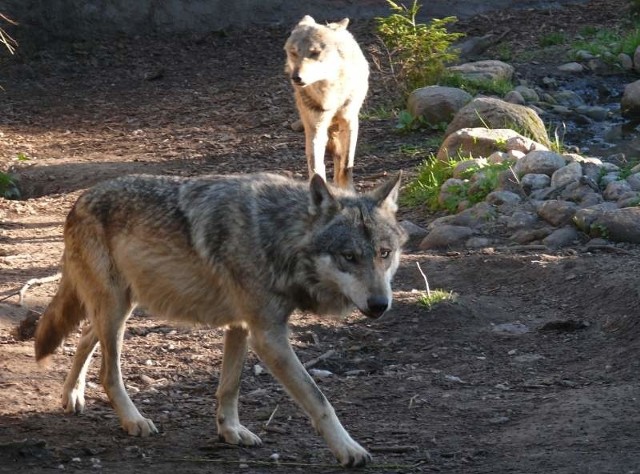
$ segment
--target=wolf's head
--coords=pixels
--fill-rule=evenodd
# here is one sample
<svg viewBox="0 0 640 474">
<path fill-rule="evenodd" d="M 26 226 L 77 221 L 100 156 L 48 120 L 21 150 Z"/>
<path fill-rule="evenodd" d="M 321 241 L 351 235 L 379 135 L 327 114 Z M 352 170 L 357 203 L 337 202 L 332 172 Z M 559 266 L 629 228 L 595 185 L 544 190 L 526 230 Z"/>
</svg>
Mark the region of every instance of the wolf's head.
<svg viewBox="0 0 640 474">
<path fill-rule="evenodd" d="M 336 23 L 330 23 L 326 25 L 317 24 L 311 16 L 307 15 L 296 25 L 284 46 L 287 56 L 285 71 L 289 75 L 293 85 L 303 87 L 324 80 L 332 80 L 336 78 L 343 62 L 340 52 L 340 48 L 345 38 L 350 36 L 346 29 L 350 20 L 346 18 Z"/>
<path fill-rule="evenodd" d="M 406 234 L 396 221 L 397 200 L 401 174 L 370 192 L 358 195 L 340 190 L 330 189 L 320 176 L 315 175 L 310 182 L 311 199 L 309 212 L 316 224 L 311 243 L 312 248 L 314 271 L 318 280 L 318 287 L 323 289 L 316 295 L 324 308 L 338 307 L 338 301 L 323 301 L 323 297 L 335 298 L 336 293 L 350 304 L 354 305 L 367 317 L 378 318 L 391 306 L 392 298 L 391 281 L 399 264 L 401 247 L 406 239 Z"/>
</svg>

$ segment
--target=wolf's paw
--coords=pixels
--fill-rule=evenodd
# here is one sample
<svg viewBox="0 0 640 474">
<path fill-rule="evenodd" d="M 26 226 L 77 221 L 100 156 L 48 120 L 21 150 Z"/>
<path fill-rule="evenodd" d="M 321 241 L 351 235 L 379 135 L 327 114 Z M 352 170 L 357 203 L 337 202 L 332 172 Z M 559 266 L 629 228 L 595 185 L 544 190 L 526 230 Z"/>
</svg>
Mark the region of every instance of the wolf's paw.
<svg viewBox="0 0 640 474">
<path fill-rule="evenodd" d="M 134 436 L 146 437 L 152 434 L 158 433 L 158 430 L 150 419 L 142 417 L 134 419 L 122 420 L 122 427 L 129 435 Z"/>
<path fill-rule="evenodd" d="M 334 454 L 343 467 L 361 467 L 372 461 L 372 457 L 364 448 L 354 441 L 351 440 L 351 442 L 340 446 L 334 452 Z"/>
<path fill-rule="evenodd" d="M 218 435 L 220 440 L 229 444 L 247 446 L 261 446 L 262 442 L 260 438 L 242 425 L 238 424 L 233 426 L 229 426 L 219 427 Z"/>
<path fill-rule="evenodd" d="M 62 404 L 63 408 L 66 413 L 79 414 L 84 413 L 85 405 L 84 392 L 75 388 L 70 390 L 63 392 L 62 399 Z"/>
</svg>

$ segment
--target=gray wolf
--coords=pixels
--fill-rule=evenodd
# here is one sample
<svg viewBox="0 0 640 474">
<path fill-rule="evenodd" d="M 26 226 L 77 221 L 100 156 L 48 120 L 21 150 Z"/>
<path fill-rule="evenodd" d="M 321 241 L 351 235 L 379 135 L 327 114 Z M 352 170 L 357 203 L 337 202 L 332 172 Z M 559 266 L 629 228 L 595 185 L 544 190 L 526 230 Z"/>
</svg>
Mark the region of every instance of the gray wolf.
<svg viewBox="0 0 640 474">
<path fill-rule="evenodd" d="M 147 436 L 158 431 L 152 421 L 141 414 L 126 393 L 119 364 L 125 323 L 135 305 L 143 306 L 151 314 L 172 319 L 226 328 L 221 374 L 216 395 L 218 402 L 216 417 L 219 438 L 231 444 L 260 445 L 261 439 L 240 423 L 237 409 L 240 377 L 249 341 L 256 354 L 307 414 L 341 464 L 360 467 L 371 457 L 345 430 L 331 406 L 297 358 L 288 339 L 288 319 L 295 308 L 323 315 L 341 316 L 356 308 L 370 318 L 378 318 L 390 307 L 392 299 L 391 280 L 397 268 L 405 235 L 395 218 L 399 176 L 362 195 L 328 185 L 317 174 L 308 183 L 270 174 L 193 177 L 129 176 L 105 182 L 81 195 L 65 220 L 62 276 L 56 293 L 39 322 L 35 342 L 36 359 L 44 363 L 65 338 L 84 318 L 88 319 L 63 387 L 62 402 L 65 412 L 78 413 L 85 409 L 85 379 L 90 359 L 99 342 L 102 356 L 100 380 L 125 430 L 131 435 Z"/>
<path fill-rule="evenodd" d="M 359 125 L 358 114 L 367 93 L 369 70 L 368 64 L 356 40 L 346 29 L 350 20 L 346 18 L 336 23 L 330 23 L 326 26 L 316 23 L 312 17 L 307 15 L 293 29 L 284 46 L 287 57 L 285 71 L 289 76 L 294 89 L 295 100 L 305 132 L 305 149 L 310 177 L 316 173 L 326 178 L 324 152 L 333 159 L 334 169 L 333 181 L 340 187 L 352 187 L 354 161 Z"/>
</svg>

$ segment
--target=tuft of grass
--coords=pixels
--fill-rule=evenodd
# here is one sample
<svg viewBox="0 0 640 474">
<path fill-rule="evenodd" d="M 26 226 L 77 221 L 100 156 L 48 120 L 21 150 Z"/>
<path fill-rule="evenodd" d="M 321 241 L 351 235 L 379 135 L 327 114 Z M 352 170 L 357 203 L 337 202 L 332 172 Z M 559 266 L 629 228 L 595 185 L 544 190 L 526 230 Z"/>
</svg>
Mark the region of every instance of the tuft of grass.
<svg viewBox="0 0 640 474">
<path fill-rule="evenodd" d="M 513 89 L 513 85 L 511 81 L 504 79 L 493 80 L 489 79 L 473 79 L 465 78 L 461 75 L 456 73 L 449 73 L 442 77 L 439 83 L 440 85 L 459 88 L 465 90 L 474 96 L 480 94 L 494 94 L 499 96 L 503 96 Z"/>
<path fill-rule="evenodd" d="M 401 198 L 402 204 L 410 206 L 425 205 L 430 209 L 439 209 L 438 198 L 440 188 L 445 181 L 453 176 L 453 171 L 459 160 L 450 159 L 446 161 L 439 160 L 432 154 L 418 166 L 418 176 L 404 188 Z"/>
<path fill-rule="evenodd" d="M 551 46 L 555 46 L 564 44 L 568 41 L 565 33 L 561 31 L 556 32 L 552 32 L 541 37 L 539 41 L 539 45 L 544 48 Z"/>
<path fill-rule="evenodd" d="M 430 309 L 437 304 L 446 301 L 456 302 L 458 296 L 454 293 L 439 289 L 431 290 L 426 274 L 423 271 L 419 263 L 416 262 L 417 267 L 425 282 L 425 291 L 420 293 L 417 301 L 421 305 Z"/>
<path fill-rule="evenodd" d="M 450 186 L 447 187 L 447 198 L 443 203 L 439 201 L 440 191 L 444 183 L 453 176 L 453 171 L 460 162 L 468 160 L 470 157 L 451 158 L 447 161 L 439 160 L 432 154 L 419 165 L 417 177 L 405 187 L 401 199 L 401 204 L 412 207 L 424 204 L 430 211 L 445 210 L 451 213 L 455 212 L 461 202 L 467 201 L 473 204 L 483 201 L 488 195 L 498 187 L 500 174 L 504 171 L 509 169 L 509 163 L 488 164 L 481 167 L 474 166 L 469 168 L 462 174 L 463 184 Z M 468 179 L 477 174 L 476 180 L 472 182 Z"/>
<path fill-rule="evenodd" d="M 451 302 L 455 303 L 457 300 L 457 294 L 451 291 L 448 292 L 444 290 L 439 289 L 431 290 L 429 294 L 425 293 L 421 293 L 418 299 L 418 303 L 428 309 L 430 309 L 436 305 L 443 302 Z"/>
</svg>

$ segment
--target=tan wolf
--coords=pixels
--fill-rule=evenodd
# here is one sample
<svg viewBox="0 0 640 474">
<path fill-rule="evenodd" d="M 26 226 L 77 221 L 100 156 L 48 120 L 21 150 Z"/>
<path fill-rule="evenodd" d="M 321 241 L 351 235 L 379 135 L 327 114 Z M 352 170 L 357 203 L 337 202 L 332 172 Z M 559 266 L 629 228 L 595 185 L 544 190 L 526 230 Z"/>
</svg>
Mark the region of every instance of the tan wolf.
<svg viewBox="0 0 640 474">
<path fill-rule="evenodd" d="M 316 23 L 312 17 L 307 15 L 294 28 L 285 44 L 287 58 L 285 72 L 289 74 L 294 90 L 295 100 L 305 132 L 305 146 L 309 175 L 318 174 L 326 178 L 324 152 L 334 160 L 334 182 L 341 187 L 351 187 L 355 153 L 359 126 L 358 115 L 368 89 L 369 65 L 355 39 L 346 29 L 349 22 L 348 18 L 336 23 L 330 23 L 326 26 Z"/>
<path fill-rule="evenodd" d="M 241 425 L 238 414 L 238 397 L 241 372 L 249 341 L 257 355 L 306 413 L 340 463 L 346 466 L 361 466 L 371 457 L 344 429 L 331 406 L 297 358 L 288 339 L 288 319 L 295 308 L 334 317 L 349 313 L 355 307 L 369 317 L 378 318 L 390 307 L 392 299 L 391 280 L 399 264 L 400 249 L 406 235 L 395 220 L 399 176 L 362 195 L 330 186 L 317 174 L 307 183 L 271 174 L 193 177 L 130 176 L 102 183 L 80 196 L 65 222 L 62 278 L 56 293 L 37 326 L 35 352 L 37 361 L 46 360 L 83 319 L 88 318 L 61 393 L 64 411 L 77 414 L 85 409 L 85 379 L 90 359 L 99 342 L 102 356 L 100 380 L 125 430 L 131 435 L 147 436 L 158 431 L 151 420 L 140 414 L 125 390 L 120 365 L 125 321 L 138 303 L 154 315 L 216 327 L 225 327 L 224 354 L 217 393 L 217 426 L 219 438 L 231 444 L 260 445 L 260 438 Z"/>
</svg>

